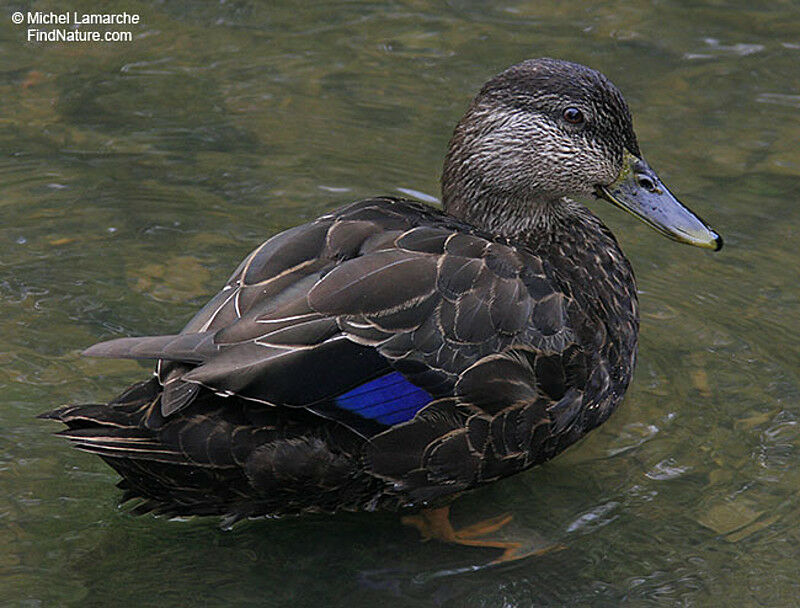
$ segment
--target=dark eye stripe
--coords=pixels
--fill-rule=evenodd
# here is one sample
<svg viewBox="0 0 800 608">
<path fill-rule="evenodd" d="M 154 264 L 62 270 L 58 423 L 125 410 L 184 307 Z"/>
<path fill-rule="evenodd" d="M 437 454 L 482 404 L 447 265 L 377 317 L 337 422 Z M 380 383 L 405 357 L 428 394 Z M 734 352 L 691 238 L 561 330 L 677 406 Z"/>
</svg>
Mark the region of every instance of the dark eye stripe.
<svg viewBox="0 0 800 608">
<path fill-rule="evenodd" d="M 564 120 L 570 123 L 575 124 L 580 124 L 584 122 L 584 116 L 582 112 L 578 108 L 572 107 L 567 107 L 563 112 L 563 116 Z"/>
</svg>

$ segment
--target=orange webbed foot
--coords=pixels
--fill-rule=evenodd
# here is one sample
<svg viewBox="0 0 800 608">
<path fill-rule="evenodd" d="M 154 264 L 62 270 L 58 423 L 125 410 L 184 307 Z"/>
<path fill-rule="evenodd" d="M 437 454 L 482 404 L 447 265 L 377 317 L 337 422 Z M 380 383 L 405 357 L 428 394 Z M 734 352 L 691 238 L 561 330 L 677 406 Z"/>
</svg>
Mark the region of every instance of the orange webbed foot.
<svg viewBox="0 0 800 608">
<path fill-rule="evenodd" d="M 523 542 L 509 540 L 480 538 L 498 531 L 514 519 L 511 514 L 506 514 L 484 520 L 475 524 L 457 530 L 453 528 L 449 518 L 449 506 L 432 509 L 425 509 L 414 515 L 405 516 L 401 519 L 402 523 L 415 527 L 419 530 L 424 541 L 434 539 L 453 544 L 475 547 L 482 547 L 502 550 L 502 554 L 488 564 L 496 564 L 518 560 L 529 557 L 541 555 L 566 548 L 559 544 L 552 544 L 529 551 L 522 551 Z"/>
</svg>

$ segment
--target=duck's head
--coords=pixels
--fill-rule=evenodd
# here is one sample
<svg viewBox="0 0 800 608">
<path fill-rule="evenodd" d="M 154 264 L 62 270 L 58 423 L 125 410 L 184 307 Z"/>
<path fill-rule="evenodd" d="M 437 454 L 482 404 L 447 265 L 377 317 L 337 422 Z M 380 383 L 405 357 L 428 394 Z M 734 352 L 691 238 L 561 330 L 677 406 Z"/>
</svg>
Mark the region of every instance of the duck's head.
<svg viewBox="0 0 800 608">
<path fill-rule="evenodd" d="M 627 104 L 618 89 L 601 73 L 580 64 L 544 58 L 529 60 L 508 68 L 485 84 L 456 128 L 446 158 L 443 176 L 443 204 L 448 213 L 490 230 L 513 237 L 515 231 L 546 227 L 566 215 L 569 197 L 596 195 L 632 214 L 671 239 L 697 246 L 718 250 L 722 245 L 722 238 L 672 195 L 641 155 Z"/>
</svg>

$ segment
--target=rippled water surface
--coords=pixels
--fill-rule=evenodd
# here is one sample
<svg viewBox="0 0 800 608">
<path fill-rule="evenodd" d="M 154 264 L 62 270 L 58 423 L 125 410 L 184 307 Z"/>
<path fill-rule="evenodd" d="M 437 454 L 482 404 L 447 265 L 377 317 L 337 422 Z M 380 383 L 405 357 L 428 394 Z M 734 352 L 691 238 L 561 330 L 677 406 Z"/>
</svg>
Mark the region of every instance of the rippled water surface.
<svg viewBox="0 0 800 608">
<path fill-rule="evenodd" d="M 533 606 L 794 606 L 800 602 L 800 375 L 798 371 L 800 232 L 800 10 L 794 2 L 656 1 L 578 3 L 518 1 L 260 3 L 230 0 L 213 3 L 73 2 L 69 9 L 137 12 L 143 19 L 128 44 L 28 44 L 9 16 L 15 10 L 65 10 L 65 2 L 4 3 L 0 21 L 0 604 L 14 606 Z M 516 525 L 566 545 L 566 549 L 507 569 L 443 576 L 485 556 L 419 539 L 389 514 L 246 522 L 225 533 L 211 520 L 173 521 L 132 515 L 117 507 L 116 475 L 98 459 L 71 449 L 34 415 L 58 403 L 104 400 L 148 371 L 135 363 L 83 360 L 78 351 L 101 338 L 175 332 L 222 283 L 243 255 L 268 236 L 360 196 L 411 191 L 437 197 L 439 170 L 450 131 L 481 82 L 511 63 L 540 54 L 571 59 L 602 69 L 623 90 L 632 106 L 642 150 L 677 194 L 725 235 L 727 247 L 718 255 L 672 243 L 607 205 L 590 203 L 617 234 L 638 275 L 643 317 L 639 366 L 625 403 L 606 425 L 550 464 L 482 490 L 456 503 L 455 516 L 463 522 L 509 510 Z"/>
</svg>

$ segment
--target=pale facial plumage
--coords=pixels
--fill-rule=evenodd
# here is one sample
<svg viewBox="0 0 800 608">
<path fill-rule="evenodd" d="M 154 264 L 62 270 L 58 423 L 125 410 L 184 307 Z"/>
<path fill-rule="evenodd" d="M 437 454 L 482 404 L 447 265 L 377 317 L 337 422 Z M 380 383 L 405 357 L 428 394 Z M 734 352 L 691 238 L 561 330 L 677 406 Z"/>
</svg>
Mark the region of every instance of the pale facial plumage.
<svg viewBox="0 0 800 608">
<path fill-rule="evenodd" d="M 448 212 L 479 225 L 494 222 L 488 218 L 488 208 L 502 209 L 503 222 L 518 217 L 514 230 L 523 230 L 534 222 L 546 221 L 549 215 L 562 213 L 566 210 L 558 203 L 567 197 L 591 195 L 597 186 L 612 183 L 620 173 L 624 150 L 639 154 L 628 108 L 617 88 L 598 72 L 584 66 L 550 59 L 535 59 L 513 66 L 487 83 L 473 102 L 454 132 L 443 175 L 443 203 Z M 572 124 L 564 118 L 566 108 L 578 108 L 585 119 L 579 124 Z"/>
</svg>

